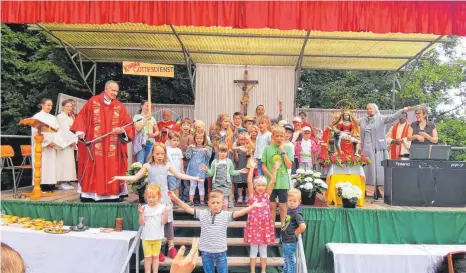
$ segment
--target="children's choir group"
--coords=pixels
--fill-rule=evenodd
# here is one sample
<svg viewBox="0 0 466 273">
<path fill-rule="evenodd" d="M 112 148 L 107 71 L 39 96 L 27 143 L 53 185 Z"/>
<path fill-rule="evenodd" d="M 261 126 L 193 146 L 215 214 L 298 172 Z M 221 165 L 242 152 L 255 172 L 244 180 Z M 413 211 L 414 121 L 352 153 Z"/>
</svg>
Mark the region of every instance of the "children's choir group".
<svg viewBox="0 0 466 273">
<path fill-rule="evenodd" d="M 136 181 L 148 173 L 148 185 L 145 192 L 146 204 L 139 206 L 139 223 L 144 226 L 142 236 L 144 253 L 145 273 L 158 272 L 159 261 L 164 261 L 166 257 L 160 252 L 162 239 L 168 238 L 168 255 L 173 259 L 178 251 L 174 248 L 173 213 L 173 206 L 179 207 L 199 220 L 201 224 L 201 230 L 199 247 L 205 273 L 228 272 L 227 259 L 227 226 L 234 219 L 248 214 L 244 237 L 244 242 L 250 245 L 251 272 L 255 272 L 256 260 L 259 253 L 262 272 L 266 272 L 267 258 L 267 246 L 276 243 L 275 224 L 278 201 L 281 226 L 280 236 L 284 259 L 283 272 L 295 272 L 295 261 L 298 237 L 306 228 L 300 209 L 301 193 L 291 185 L 290 173 L 295 156 L 295 148 L 292 142 L 294 130 L 292 125 L 280 123 L 272 126 L 270 119 L 264 115 L 255 118 L 234 113 L 232 121 L 227 114 L 220 114 L 214 124 L 207 130 L 204 122 L 198 120 L 182 119 L 180 126 L 175 125 L 166 131 L 167 139 L 162 142 L 153 141 L 148 155 L 141 158 L 146 162 L 135 176 L 117 176 L 112 180 Z M 312 157 L 316 144 L 311 138 L 311 129 L 305 126 L 302 130 L 299 163 L 301 167 L 312 168 Z M 153 121 L 153 117 L 147 116 L 135 127 L 138 131 L 146 134 L 152 130 L 148 128 Z M 238 203 L 247 203 L 247 207 L 234 211 L 227 210 L 234 206 L 236 190 Z M 204 188 L 206 178 L 211 178 L 209 190 Z M 199 194 L 199 206 L 195 208 L 196 189 Z"/>
</svg>

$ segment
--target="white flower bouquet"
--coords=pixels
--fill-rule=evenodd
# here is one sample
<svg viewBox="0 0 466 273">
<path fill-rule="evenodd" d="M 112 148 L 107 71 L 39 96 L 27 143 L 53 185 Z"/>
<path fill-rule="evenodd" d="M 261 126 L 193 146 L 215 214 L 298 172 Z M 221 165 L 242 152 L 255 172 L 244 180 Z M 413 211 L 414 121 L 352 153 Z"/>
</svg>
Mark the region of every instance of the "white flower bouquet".
<svg viewBox="0 0 466 273">
<path fill-rule="evenodd" d="M 308 192 L 310 197 L 314 192 L 318 193 L 322 193 L 328 189 L 328 185 L 321 178 L 321 173 L 316 171 L 310 170 L 297 169 L 295 174 L 291 175 L 293 186 L 298 189 L 302 189 L 304 191 Z"/>
<path fill-rule="evenodd" d="M 351 184 L 350 182 L 340 182 L 336 184 L 336 187 L 338 191 L 338 197 L 339 195 L 342 199 L 346 199 L 348 200 L 352 203 L 356 203 L 361 197 L 362 199 L 362 192 L 360 188 Z"/>
<path fill-rule="evenodd" d="M 127 182 L 127 183 L 131 188 L 133 192 L 137 194 L 139 189 L 143 188 L 144 187 L 148 184 L 148 172 L 146 172 L 144 176 L 140 179 L 136 181 L 132 182 Z M 130 168 L 126 173 L 127 176 L 131 176 L 134 175 L 139 172 L 139 171 L 142 167 L 142 164 L 138 162 L 136 162 L 132 164 Z"/>
</svg>

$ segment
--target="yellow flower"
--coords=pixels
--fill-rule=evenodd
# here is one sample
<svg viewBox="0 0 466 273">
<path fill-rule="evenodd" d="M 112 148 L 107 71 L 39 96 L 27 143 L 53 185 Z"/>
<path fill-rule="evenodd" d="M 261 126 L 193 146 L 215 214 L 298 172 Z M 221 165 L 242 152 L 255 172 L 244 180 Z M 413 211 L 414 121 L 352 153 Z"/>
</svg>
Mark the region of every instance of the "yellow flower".
<svg viewBox="0 0 466 273">
<path fill-rule="evenodd" d="M 132 168 L 142 168 L 142 164 L 140 162 L 136 162 L 132 164 L 131 167 Z"/>
</svg>

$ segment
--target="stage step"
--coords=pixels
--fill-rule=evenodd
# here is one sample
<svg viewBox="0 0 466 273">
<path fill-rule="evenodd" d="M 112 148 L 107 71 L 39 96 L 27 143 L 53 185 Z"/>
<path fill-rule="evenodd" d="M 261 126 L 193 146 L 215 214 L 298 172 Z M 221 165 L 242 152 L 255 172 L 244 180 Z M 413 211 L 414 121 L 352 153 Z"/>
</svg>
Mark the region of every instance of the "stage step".
<svg viewBox="0 0 466 273">
<path fill-rule="evenodd" d="M 177 220 L 173 221 L 173 226 L 176 227 L 200 227 L 200 222 L 196 220 L 186 220 L 188 221 L 180 220 Z M 227 226 L 230 228 L 245 228 L 246 224 L 246 221 L 233 221 Z M 275 228 L 279 228 L 281 227 L 281 223 L 279 222 L 275 222 Z"/>
<path fill-rule="evenodd" d="M 230 211 L 238 211 L 243 209 L 247 206 L 236 206 L 232 208 L 228 208 L 225 210 Z M 173 211 L 174 213 L 187 214 L 182 208 L 178 207 L 179 208 L 174 208 Z M 207 207 L 201 208 L 199 206 L 195 206 L 192 208 L 197 209 L 207 209 Z"/>
<path fill-rule="evenodd" d="M 191 245 L 193 238 L 191 237 L 175 237 L 174 240 L 175 245 L 181 246 L 182 245 L 187 246 Z M 227 238 L 227 245 L 230 246 L 249 246 L 249 244 L 245 243 L 243 238 Z M 279 245 L 280 241 L 279 239 L 276 239 L 275 243 L 271 245 L 275 246 L 278 245 Z"/>
<path fill-rule="evenodd" d="M 228 266 L 231 267 L 249 267 L 250 265 L 250 258 L 248 257 L 228 257 Z M 267 266 L 282 266 L 284 261 L 282 257 L 276 257 L 270 258 L 271 257 L 267 258 Z M 173 260 L 167 257 L 164 262 L 160 263 L 160 266 L 170 266 Z M 201 257 L 199 257 L 196 265 L 197 267 L 201 267 L 202 265 L 202 261 Z M 257 258 L 257 264 L 260 265 L 260 258 Z"/>
</svg>

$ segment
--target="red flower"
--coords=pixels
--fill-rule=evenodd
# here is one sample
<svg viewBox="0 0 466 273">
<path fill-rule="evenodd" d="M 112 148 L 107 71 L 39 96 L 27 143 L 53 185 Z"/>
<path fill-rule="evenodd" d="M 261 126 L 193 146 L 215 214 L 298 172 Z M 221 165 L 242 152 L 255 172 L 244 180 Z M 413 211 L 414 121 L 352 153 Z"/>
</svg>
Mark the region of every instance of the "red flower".
<svg viewBox="0 0 466 273">
<path fill-rule="evenodd" d="M 337 159 L 335 155 L 332 155 L 330 158 L 331 163 L 336 163 Z"/>
<path fill-rule="evenodd" d="M 349 156 L 351 157 L 349 158 L 352 163 L 353 161 L 353 164 L 356 160 L 356 158 L 354 154 Z"/>
<path fill-rule="evenodd" d="M 345 156 L 341 156 L 340 158 L 342 163 L 346 163 L 347 162 L 347 158 Z"/>
<path fill-rule="evenodd" d="M 328 167 L 328 165 L 327 164 L 323 164 L 324 168 Z"/>
<path fill-rule="evenodd" d="M 323 154 L 320 154 L 319 158 L 321 161 L 325 161 L 327 159 L 327 155 L 325 153 L 321 153 Z"/>
<path fill-rule="evenodd" d="M 361 162 L 366 163 L 367 162 L 367 158 L 363 155 L 361 155 Z"/>
</svg>

